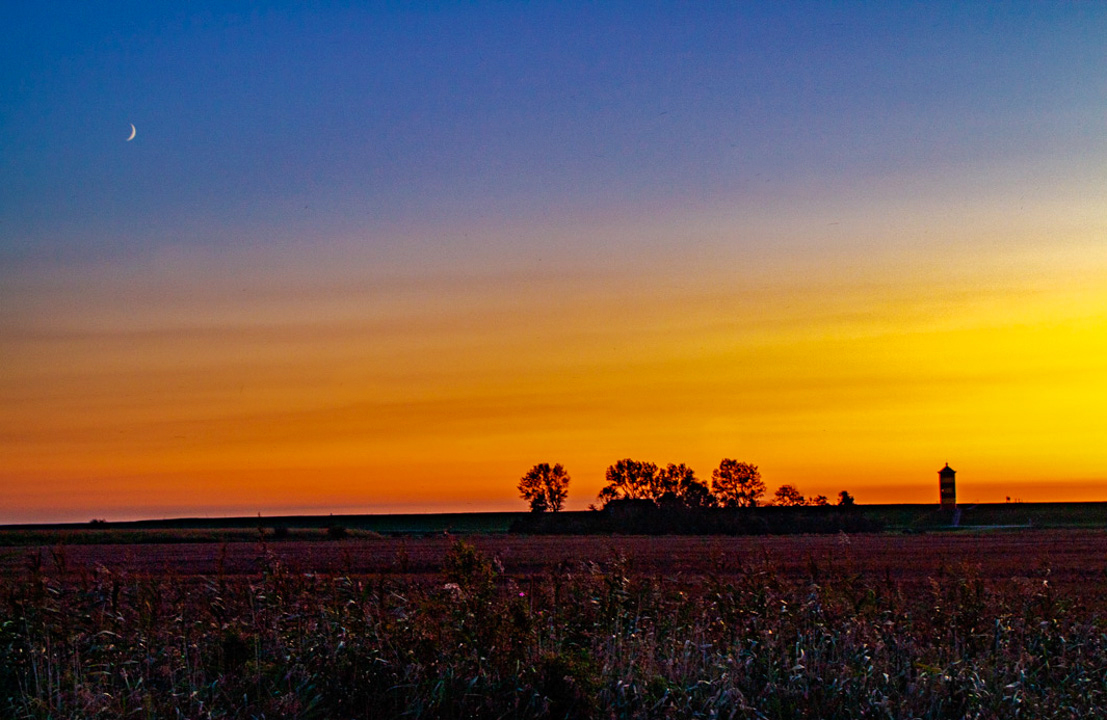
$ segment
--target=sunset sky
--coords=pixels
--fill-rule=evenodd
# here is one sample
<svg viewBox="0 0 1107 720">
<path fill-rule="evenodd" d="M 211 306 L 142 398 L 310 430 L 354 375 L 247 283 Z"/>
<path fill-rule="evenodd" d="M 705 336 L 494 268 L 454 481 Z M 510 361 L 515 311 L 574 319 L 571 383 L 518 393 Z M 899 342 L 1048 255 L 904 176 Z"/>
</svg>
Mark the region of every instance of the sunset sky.
<svg viewBox="0 0 1107 720">
<path fill-rule="evenodd" d="M 268 3 L 263 11 L 225 3 L 16 3 L 6 8 L 0 55 L 0 523 L 240 514 L 526 510 L 514 484 L 533 463 L 562 462 L 570 474 L 569 509 L 595 503 L 606 466 L 621 458 L 690 464 L 705 481 L 724 456 L 759 465 L 769 489 L 790 482 L 809 495 L 848 489 L 861 503 L 938 502 L 937 471 L 947 462 L 957 470 L 960 501 L 1107 500 L 1107 3 L 442 3 L 431 9 L 395 3 Z"/>
</svg>

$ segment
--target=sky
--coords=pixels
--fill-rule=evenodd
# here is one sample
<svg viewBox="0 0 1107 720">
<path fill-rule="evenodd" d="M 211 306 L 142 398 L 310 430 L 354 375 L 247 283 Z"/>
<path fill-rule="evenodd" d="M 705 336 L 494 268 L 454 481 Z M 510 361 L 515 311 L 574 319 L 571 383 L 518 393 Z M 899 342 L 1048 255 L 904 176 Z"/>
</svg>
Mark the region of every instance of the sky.
<svg viewBox="0 0 1107 720">
<path fill-rule="evenodd" d="M 607 466 L 622 458 L 689 464 L 704 481 L 724 457 L 757 464 L 770 491 L 787 482 L 809 495 L 850 491 L 860 503 L 938 502 L 937 470 L 953 466 L 961 502 L 1107 500 L 1107 4 L 1091 3 L 258 3 L 18 3 L 5 9 L 5 42 L 0 45 L 0 523 L 222 515 L 526 510 L 515 484 L 534 463 L 561 462 L 571 476 L 568 509 L 594 504 Z"/>
</svg>

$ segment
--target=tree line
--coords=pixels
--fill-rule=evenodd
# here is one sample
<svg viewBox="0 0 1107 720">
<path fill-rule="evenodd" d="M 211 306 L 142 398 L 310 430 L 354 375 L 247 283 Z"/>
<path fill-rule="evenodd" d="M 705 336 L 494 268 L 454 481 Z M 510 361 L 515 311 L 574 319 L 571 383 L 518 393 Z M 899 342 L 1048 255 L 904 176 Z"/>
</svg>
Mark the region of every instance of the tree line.
<svg viewBox="0 0 1107 720">
<path fill-rule="evenodd" d="M 766 487 L 757 465 L 726 458 L 713 470 L 710 487 L 697 478 L 693 470 L 684 464 L 669 464 L 663 468 L 653 463 L 625 458 L 609 466 L 605 473 L 606 484 L 597 496 L 605 508 L 615 501 L 650 501 L 658 506 L 677 507 L 693 510 L 712 508 L 751 508 L 765 504 L 775 506 L 825 506 L 831 504 L 825 495 L 806 498 L 793 484 L 780 485 L 768 502 L 764 502 Z M 529 503 L 532 512 L 558 512 L 563 508 L 571 478 L 561 464 L 538 463 L 519 480 L 518 489 L 521 497 Z M 844 490 L 839 493 L 836 504 L 842 506 L 854 505 L 854 498 Z"/>
</svg>

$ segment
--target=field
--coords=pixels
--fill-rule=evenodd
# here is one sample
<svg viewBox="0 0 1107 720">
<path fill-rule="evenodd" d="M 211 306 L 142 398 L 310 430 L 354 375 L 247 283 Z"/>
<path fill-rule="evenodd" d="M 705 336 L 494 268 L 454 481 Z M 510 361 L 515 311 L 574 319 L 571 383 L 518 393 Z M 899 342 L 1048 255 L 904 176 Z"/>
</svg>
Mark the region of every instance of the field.
<svg viewBox="0 0 1107 720">
<path fill-rule="evenodd" d="M 74 544 L 193 543 L 256 542 L 260 530 L 272 537 L 279 533 L 287 539 L 317 540 L 326 538 L 328 530 L 340 527 L 355 536 L 393 535 L 472 534 L 492 535 L 506 533 L 520 521 L 534 520 L 530 512 L 476 512 L 472 513 L 252 516 L 79 523 L 47 525 L 0 525 L 0 546 Z M 856 505 L 852 511 L 881 528 L 894 531 L 951 531 L 1003 528 L 1061 529 L 1066 528 L 1107 529 L 1107 502 L 1017 503 L 983 503 L 960 506 L 958 516 L 933 504 Z M 588 525 L 597 515 L 589 511 L 566 511 L 558 514 L 568 525 Z M 809 508 L 762 508 L 757 512 L 783 515 L 813 511 Z M 797 529 L 809 532 L 800 519 Z"/>
<path fill-rule="evenodd" d="M 1049 577 L 1056 585 L 1107 580 L 1107 532 L 1070 530 L 1009 531 L 919 534 L 869 534 L 826 536 L 709 537 L 691 536 L 543 536 L 479 535 L 466 537 L 480 552 L 498 561 L 506 578 L 541 576 L 550 571 L 623 558 L 636 574 L 691 579 L 710 574 L 726 576 L 745 573 L 753 565 L 768 565 L 777 576 L 797 581 L 817 568 L 915 584 L 950 573 L 955 568 L 971 567 L 975 576 L 996 581 L 1016 577 Z M 0 573 L 9 577 L 34 564 L 67 577 L 100 569 L 144 576 L 255 576 L 277 563 L 287 572 L 359 576 L 428 577 L 440 574 L 446 555 L 457 539 L 443 533 L 430 537 L 355 537 L 340 541 L 282 542 L 258 537 L 256 532 L 239 536 L 232 542 L 174 542 L 103 544 L 62 544 L 34 547 L 0 547 Z"/>
<path fill-rule="evenodd" d="M 280 541 L 258 534 L 253 542 L 87 544 L 0 547 L 0 717 L 539 718 L 543 717 L 1102 718 L 1107 700 L 1107 531 L 1073 529 L 940 533 L 766 537 L 530 537 L 503 535 L 408 537 L 357 536 L 337 541 Z"/>
</svg>

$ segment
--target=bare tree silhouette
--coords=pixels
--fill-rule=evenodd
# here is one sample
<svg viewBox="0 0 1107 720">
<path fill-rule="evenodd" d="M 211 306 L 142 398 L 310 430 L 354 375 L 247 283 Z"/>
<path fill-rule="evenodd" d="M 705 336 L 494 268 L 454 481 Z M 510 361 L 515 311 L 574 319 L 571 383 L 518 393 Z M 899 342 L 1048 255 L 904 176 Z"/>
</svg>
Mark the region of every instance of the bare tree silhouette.
<svg viewBox="0 0 1107 720">
<path fill-rule="evenodd" d="M 697 479 L 693 470 L 684 464 L 670 464 L 659 472 L 659 485 L 662 493 L 657 499 L 660 504 L 675 503 L 688 508 L 700 509 L 710 507 L 715 504 L 715 500 L 706 484 Z"/>
<path fill-rule="evenodd" d="M 802 506 L 806 504 L 806 499 L 798 490 L 794 485 L 786 484 L 779 487 L 774 494 L 773 500 L 772 504 L 779 506 Z"/>
<path fill-rule="evenodd" d="M 712 490 L 719 503 L 725 507 L 756 507 L 765 492 L 765 486 L 757 466 L 727 458 L 721 461 L 720 466 L 712 472 Z"/>
<path fill-rule="evenodd" d="M 551 465 L 547 463 L 539 463 L 532 467 L 520 480 L 517 486 L 521 497 L 529 502 L 532 512 L 557 512 L 561 510 L 567 495 L 567 489 L 571 479 L 561 464 Z"/>
<path fill-rule="evenodd" d="M 597 496 L 605 504 L 615 500 L 657 499 L 663 492 L 660 487 L 661 479 L 657 467 L 654 463 L 638 461 L 627 458 L 618 461 L 607 468 L 605 475 L 607 484 Z"/>
</svg>

